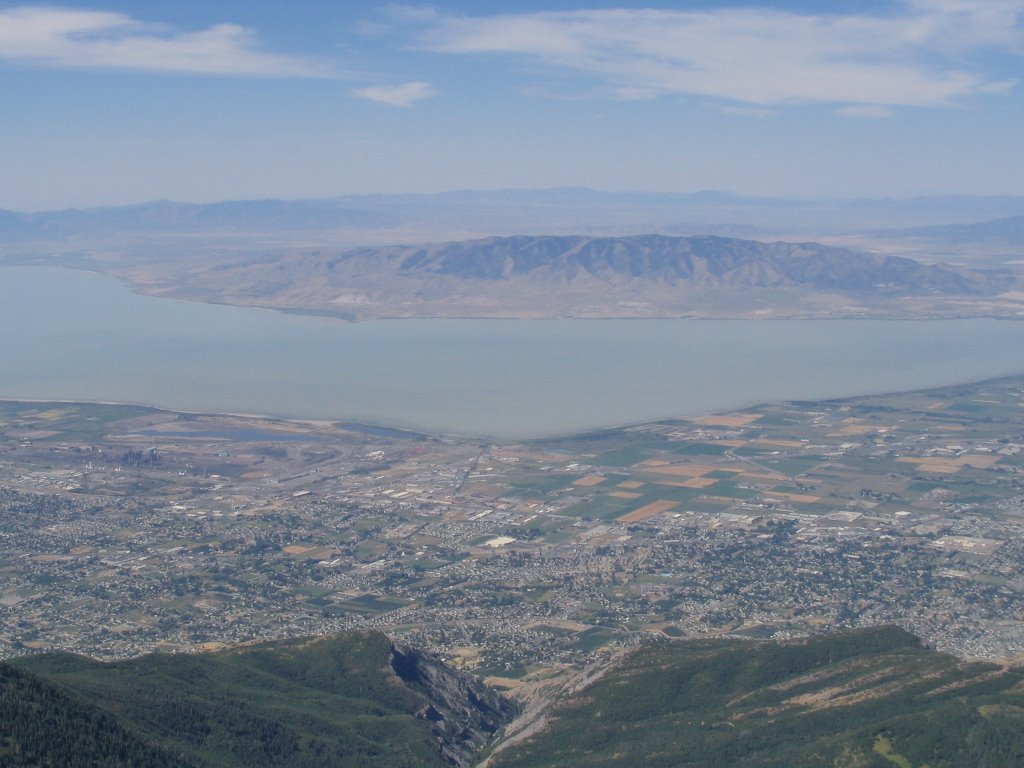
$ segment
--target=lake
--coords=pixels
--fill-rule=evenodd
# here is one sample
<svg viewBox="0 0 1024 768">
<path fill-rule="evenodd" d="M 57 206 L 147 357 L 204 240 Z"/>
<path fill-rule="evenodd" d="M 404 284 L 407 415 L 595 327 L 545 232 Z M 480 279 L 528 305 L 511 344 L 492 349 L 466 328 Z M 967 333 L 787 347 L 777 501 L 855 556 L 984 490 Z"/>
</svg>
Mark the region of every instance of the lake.
<svg viewBox="0 0 1024 768">
<path fill-rule="evenodd" d="M 941 321 L 485 320 L 394 320 L 352 324 L 327 319 L 137 296 L 116 280 L 87 272 L 56 268 L 0 267 L 0 397 L 129 402 L 189 411 L 256 413 L 277 416 L 352 420 L 439 433 L 515 438 L 558 434 L 739 407 L 767 400 L 818 399 L 931 387 L 1024 372 L 1024 323 L 980 319 Z"/>
</svg>

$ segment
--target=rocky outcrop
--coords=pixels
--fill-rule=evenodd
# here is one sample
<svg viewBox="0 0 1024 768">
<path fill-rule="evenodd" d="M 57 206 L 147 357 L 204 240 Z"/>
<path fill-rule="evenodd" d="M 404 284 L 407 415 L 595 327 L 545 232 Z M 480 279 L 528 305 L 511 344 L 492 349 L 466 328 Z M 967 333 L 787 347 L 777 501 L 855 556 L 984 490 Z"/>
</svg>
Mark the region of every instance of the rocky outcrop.
<svg viewBox="0 0 1024 768">
<path fill-rule="evenodd" d="M 416 715 L 431 724 L 431 729 L 446 760 L 457 766 L 469 765 L 472 757 L 491 741 L 496 733 L 517 714 L 517 706 L 473 677 L 449 667 L 439 659 L 412 647 L 392 643 L 390 665 L 392 670 L 406 687 L 423 697 L 424 705 Z"/>
</svg>

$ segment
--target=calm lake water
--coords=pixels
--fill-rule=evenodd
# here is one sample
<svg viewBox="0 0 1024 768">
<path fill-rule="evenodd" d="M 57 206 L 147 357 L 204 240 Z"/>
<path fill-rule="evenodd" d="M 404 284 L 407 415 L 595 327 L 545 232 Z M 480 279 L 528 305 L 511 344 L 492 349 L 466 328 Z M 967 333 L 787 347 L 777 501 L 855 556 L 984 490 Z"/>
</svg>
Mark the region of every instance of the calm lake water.
<svg viewBox="0 0 1024 768">
<path fill-rule="evenodd" d="M 0 397 L 133 402 L 191 411 L 242 412 L 283 416 L 358 420 L 434 432 L 509 437 L 549 435 L 738 407 L 768 400 L 825 398 L 930 387 L 1024 372 L 1024 323 L 987 320 L 915 321 L 477 320 L 397 320 L 350 324 L 324 319 L 137 296 L 113 279 L 74 270 L 9 267 L 0 269 Z"/>
</svg>

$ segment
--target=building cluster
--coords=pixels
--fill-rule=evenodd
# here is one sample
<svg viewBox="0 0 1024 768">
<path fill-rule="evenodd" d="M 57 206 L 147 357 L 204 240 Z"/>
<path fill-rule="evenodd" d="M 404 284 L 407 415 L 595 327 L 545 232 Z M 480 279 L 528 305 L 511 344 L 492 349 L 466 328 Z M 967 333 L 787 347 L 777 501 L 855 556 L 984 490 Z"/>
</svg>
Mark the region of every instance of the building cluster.
<svg viewBox="0 0 1024 768">
<path fill-rule="evenodd" d="M 575 438 L 511 445 L 295 430 L 287 439 L 217 438 L 209 420 L 195 438 L 106 434 L 101 445 L 23 437 L 31 412 L 7 421 L 0 461 L 0 653 L 61 649 L 103 657 L 215 648 L 224 644 L 360 628 L 378 628 L 433 649 L 466 668 L 505 681 L 581 664 L 649 632 L 673 638 L 716 635 L 787 638 L 818 630 L 898 623 L 940 649 L 971 657 L 1002 658 L 1024 653 L 1024 486 L 1019 384 L 1003 382 L 996 393 L 905 396 L 841 403 L 768 405 L 739 414 L 654 424 Z M 952 407 L 988 398 L 994 413 Z"/>
</svg>

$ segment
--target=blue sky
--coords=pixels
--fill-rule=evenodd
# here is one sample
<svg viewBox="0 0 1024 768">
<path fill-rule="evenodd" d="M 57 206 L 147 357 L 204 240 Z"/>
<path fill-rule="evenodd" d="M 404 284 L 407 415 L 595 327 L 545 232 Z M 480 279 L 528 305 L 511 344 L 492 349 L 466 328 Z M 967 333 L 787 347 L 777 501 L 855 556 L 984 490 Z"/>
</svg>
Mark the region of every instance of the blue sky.
<svg viewBox="0 0 1024 768">
<path fill-rule="evenodd" d="M 430 5 L 308 0 L 177 0 L 114 2 L 0 3 L 0 208 L 28 210 L 172 199 L 191 201 L 272 197 L 293 198 L 369 192 L 425 192 L 464 188 L 587 186 L 610 190 L 692 191 L 718 188 L 748 194 L 795 197 L 903 196 L 954 193 L 1024 195 L 1024 0 L 914 0 L 821 2 L 438 2 Z"/>
</svg>

